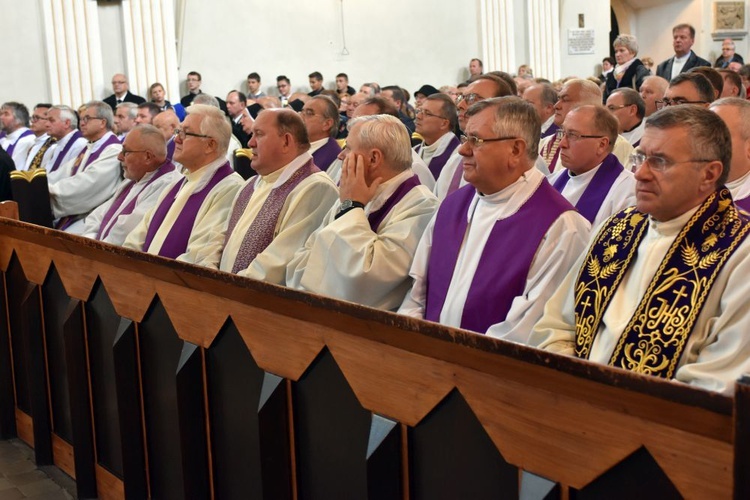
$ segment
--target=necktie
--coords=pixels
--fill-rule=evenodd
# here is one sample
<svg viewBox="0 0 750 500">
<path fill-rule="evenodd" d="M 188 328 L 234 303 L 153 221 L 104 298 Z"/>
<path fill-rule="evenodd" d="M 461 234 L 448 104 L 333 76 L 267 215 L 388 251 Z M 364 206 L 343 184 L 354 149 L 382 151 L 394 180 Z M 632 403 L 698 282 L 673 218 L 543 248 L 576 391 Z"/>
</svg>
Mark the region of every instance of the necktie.
<svg viewBox="0 0 750 500">
<path fill-rule="evenodd" d="M 40 168 L 44 155 L 51 145 L 55 143 L 56 139 L 50 136 L 44 143 L 34 157 L 30 165 L 29 170 L 37 169 Z"/>
<path fill-rule="evenodd" d="M 116 98 L 116 103 L 119 104 L 123 102 L 123 100 L 118 98 L 117 100 Z"/>
</svg>

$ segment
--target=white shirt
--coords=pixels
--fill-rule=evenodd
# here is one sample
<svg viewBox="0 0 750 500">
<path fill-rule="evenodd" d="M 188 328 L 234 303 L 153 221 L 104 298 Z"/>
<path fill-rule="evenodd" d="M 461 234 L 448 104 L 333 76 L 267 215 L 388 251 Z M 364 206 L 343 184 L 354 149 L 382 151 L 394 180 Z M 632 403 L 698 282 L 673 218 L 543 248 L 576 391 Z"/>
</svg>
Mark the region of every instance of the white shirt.
<svg viewBox="0 0 750 500">
<path fill-rule="evenodd" d="M 66 216 L 82 216 L 76 223 L 68 227 L 65 232 L 80 234 L 83 229 L 83 217 L 110 198 L 113 194 L 121 179 L 121 170 L 120 163 L 117 158 L 122 148 L 121 144 L 117 143 L 106 146 L 97 159 L 84 167 L 79 167 L 77 174 L 72 175 L 72 170 L 75 162 L 70 162 L 60 168 L 65 168 L 60 180 L 49 185 L 50 199 L 53 215 L 56 219 Z M 98 151 L 109 138 L 113 136 L 112 132 L 108 132 L 97 141 L 89 144 L 80 165 L 84 165 L 92 153 Z"/>
<path fill-rule="evenodd" d="M 735 381 L 741 374 L 750 372 L 750 333 L 746 327 L 750 322 L 750 309 L 747 298 L 750 294 L 750 238 L 746 238 L 727 261 L 718 275 L 689 336 L 675 374 L 675 379 L 711 390 L 733 394 Z M 681 216 L 666 222 L 649 221 L 649 226 L 638 248 L 635 260 L 626 272 L 605 313 L 591 348 L 590 360 L 599 363 L 608 364 L 616 344 L 645 293 L 656 271 L 679 232 L 696 211 L 696 207 Z M 543 317 L 534 328 L 530 344 L 546 350 L 573 355 L 575 341 L 574 290 L 579 270 L 589 252 L 584 252 L 546 305 Z"/>
<path fill-rule="evenodd" d="M 192 173 L 187 171 L 183 172 L 185 179 L 180 179 L 176 182 L 185 182 L 175 199 L 150 244 L 148 249 L 143 248 L 150 223 L 158 206 L 175 184 L 170 185 L 164 188 L 156 203 L 145 215 L 141 221 L 136 227 L 126 238 L 124 245 L 125 247 L 154 254 L 158 254 L 164 241 L 177 218 L 182 211 L 188 199 L 193 193 L 201 190 L 211 180 L 213 175 L 226 161 L 225 157 L 220 157 Z M 184 256 L 202 244 L 201 239 L 206 237 L 212 229 L 225 223 L 227 219 L 232 200 L 237 190 L 241 185 L 244 179 L 234 171 L 215 185 L 204 199 L 195 218 L 185 253 L 176 258 L 184 261 Z"/>
<path fill-rule="evenodd" d="M 551 225 L 539 246 L 530 266 L 523 294 L 515 298 L 504 321 L 490 327 L 486 333 L 491 336 L 517 342 L 526 343 L 532 327 L 541 315 L 547 298 L 552 294 L 588 241 L 590 224 L 574 210 L 565 212 Z M 469 224 L 466 236 L 460 250 L 452 278 L 440 316 L 440 323 L 455 327 L 460 327 L 465 302 L 485 245 L 494 224 L 515 214 L 534 193 L 544 179 L 544 175 L 533 167 L 523 174 L 516 182 L 497 193 L 485 197 L 476 193 L 467 213 Z M 416 281 L 398 312 L 417 318 L 424 318 L 426 298 L 426 279 L 435 220 L 434 216 L 419 243 L 410 274 Z"/>
<path fill-rule="evenodd" d="M 671 79 L 675 77 L 680 74 L 684 66 L 692 53 L 690 50 L 687 54 L 681 57 L 674 56 L 673 61 L 672 68 L 672 72 L 670 78 Z"/>
<path fill-rule="evenodd" d="M 636 182 L 633 174 L 624 169 L 615 180 L 610 189 L 594 219 L 591 227 L 596 227 L 612 215 L 630 206 L 635 205 L 636 200 L 635 193 Z M 576 205 L 601 166 L 600 164 L 593 169 L 579 175 L 572 175 L 568 169 L 562 168 L 551 176 L 550 183 L 554 184 L 561 176 L 566 175 L 569 179 L 561 193 L 572 205 Z"/>
<path fill-rule="evenodd" d="M 638 144 L 642 137 L 645 130 L 645 125 L 646 119 L 644 117 L 638 126 L 631 130 L 623 133 L 620 135 L 623 137 L 635 148 L 636 144 Z M 627 168 L 627 163 L 622 164 Z"/>
<path fill-rule="evenodd" d="M 542 122 L 541 131 L 542 134 L 546 132 L 552 125 L 554 123 L 554 119 L 555 117 L 553 113 L 543 124 Z"/>
<path fill-rule="evenodd" d="M 309 237 L 303 249 L 299 250 L 287 268 L 287 286 L 387 310 L 397 309 L 412 283 L 408 274 L 416 248 L 423 232 L 438 206 L 438 201 L 426 186 L 418 186 L 410 190 L 392 209 L 373 232 L 367 217 L 379 209 L 403 182 L 415 174 L 409 169 L 379 186 L 373 199 L 365 206 L 364 210 L 354 209 L 336 219 L 341 203 L 336 202 L 325 218 L 321 227 Z"/>
<path fill-rule="evenodd" d="M 338 189 L 324 172 L 317 172 L 302 180 L 287 197 L 278 219 L 271 244 L 252 261 L 247 269 L 238 271 L 239 275 L 279 284 L 285 284 L 286 268 L 296 251 L 302 247 L 309 236 L 321 223 L 325 215 L 338 197 Z M 307 151 L 287 165 L 266 176 L 254 176 L 244 183 L 255 182 L 255 188 L 250 201 L 237 222 L 225 246 L 224 242 L 231 211 L 202 244 L 185 256 L 184 260 L 195 264 L 231 272 L 236 258 L 248 229 L 259 213 L 271 190 L 283 184 L 312 157 Z M 230 207 L 234 206 L 243 187 L 236 194 Z"/>
<path fill-rule="evenodd" d="M 72 130 L 50 148 L 51 152 L 49 159 L 43 163 L 44 168 L 47 169 L 47 176 L 49 184 L 55 183 L 63 177 L 62 173 L 66 171 L 70 173 L 69 169 L 64 168 L 66 163 L 73 162 L 82 150 L 87 146 L 88 142 L 84 137 L 78 137 L 68 150 L 57 168 L 53 173 L 48 170 L 53 166 L 57 159 L 73 136 L 76 130 Z"/>
<path fill-rule="evenodd" d="M 16 168 L 20 170 L 24 168 L 27 156 L 29 151 L 33 145 L 36 138 L 33 134 L 28 135 L 22 138 L 20 136 L 31 129 L 25 127 L 21 127 L 9 134 L 8 134 L 2 139 L 0 139 L 0 146 L 7 151 L 10 146 L 15 144 L 12 156 Z"/>
<path fill-rule="evenodd" d="M 163 190 L 167 187 L 182 179 L 182 174 L 176 169 L 174 169 L 151 182 L 158 170 L 146 173 L 141 179 L 134 184 L 119 207 L 102 230 L 102 241 L 116 245 L 122 245 L 130 232 L 140 223 L 146 212 L 154 206 Z M 89 214 L 84 221 L 85 226 L 82 235 L 89 238 L 96 239 L 104 217 L 120 193 L 132 182 L 128 179 L 123 179 L 112 197 Z M 137 199 L 136 205 L 130 214 L 120 214 L 133 199 Z"/>
<path fill-rule="evenodd" d="M 451 140 L 456 136 L 453 132 L 447 132 L 436 141 L 432 145 L 428 146 L 423 142 L 419 151 L 418 154 L 428 167 L 434 157 L 439 156 L 444 153 L 450 144 Z M 416 150 L 416 145 L 414 149 Z"/>
<path fill-rule="evenodd" d="M 730 190 L 732 197 L 735 201 L 744 199 L 750 197 L 750 172 L 731 182 L 728 182 L 724 185 Z"/>
</svg>

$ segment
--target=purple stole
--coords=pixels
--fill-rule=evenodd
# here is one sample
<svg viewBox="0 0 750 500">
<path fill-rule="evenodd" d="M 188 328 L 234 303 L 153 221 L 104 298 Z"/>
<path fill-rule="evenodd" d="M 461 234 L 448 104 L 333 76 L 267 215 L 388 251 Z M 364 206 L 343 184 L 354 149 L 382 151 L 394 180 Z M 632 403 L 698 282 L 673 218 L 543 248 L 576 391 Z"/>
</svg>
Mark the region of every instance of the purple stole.
<svg viewBox="0 0 750 500">
<path fill-rule="evenodd" d="M 292 174 L 289 179 L 279 186 L 272 189 L 254 220 L 253 220 L 244 236 L 232 269 L 233 274 L 247 268 L 257 255 L 266 249 L 273 240 L 279 216 L 289 194 L 305 179 L 311 175 L 320 171 L 311 158 Z M 253 176 L 242 189 L 234 204 L 230 218 L 225 238 L 225 245 L 231 236 L 241 216 L 244 212 L 254 192 L 257 176 Z"/>
<path fill-rule="evenodd" d="M 459 189 L 460 184 L 463 174 L 463 158 L 462 158 L 452 176 L 446 195 L 447 196 L 451 194 Z"/>
<path fill-rule="evenodd" d="M 557 162 L 559 155 L 560 151 L 559 147 L 561 140 L 553 136 L 544 148 L 541 154 L 551 173 L 553 172 Z"/>
<path fill-rule="evenodd" d="M 453 136 L 446 147 L 446 148 L 441 154 L 431 158 L 428 167 L 435 179 L 438 179 L 439 175 L 445 164 L 452 154 L 460 144 L 459 140 L 453 133 Z M 417 150 L 418 154 L 421 149 L 421 144 Z"/>
<path fill-rule="evenodd" d="M 516 213 L 505 219 L 496 221 L 484 247 L 464 305 L 460 327 L 484 334 L 490 326 L 504 321 L 514 299 L 523 293 L 531 263 L 544 236 L 557 218 L 566 211 L 574 209 L 544 178 L 534 193 L 519 209 Z M 453 195 L 446 198 L 438 210 L 433 232 L 433 242 L 439 242 L 431 248 L 427 270 L 425 319 L 439 322 L 454 271 L 467 231 L 467 213 L 476 192 L 474 186 L 464 186 Z"/>
<path fill-rule="evenodd" d="M 737 206 L 746 212 L 750 212 L 750 197 L 748 197 L 743 199 L 737 200 L 735 200 L 735 205 Z"/>
<path fill-rule="evenodd" d="M 543 139 L 549 136 L 554 135 L 555 135 L 559 127 L 553 122 L 547 130 L 541 134 L 540 139 Z"/>
<path fill-rule="evenodd" d="M 617 158 L 613 154 L 609 154 L 605 159 L 586 187 L 576 205 L 578 212 L 588 220 L 592 224 L 598 212 L 616 180 L 624 169 Z M 570 176 L 568 172 L 563 172 L 555 181 L 553 185 L 554 189 L 561 193 L 569 180 Z"/>
<path fill-rule="evenodd" d="M 170 230 L 157 255 L 170 258 L 175 258 L 185 252 L 189 238 L 199 210 L 209 193 L 219 182 L 234 172 L 227 161 L 215 171 L 206 185 L 200 190 L 191 194 Z M 143 247 L 143 251 L 148 251 L 153 239 L 173 204 L 178 193 L 184 184 L 184 179 L 174 185 L 156 209 L 148 228 Z"/>
<path fill-rule="evenodd" d="M 341 148 L 333 137 L 329 137 L 326 143 L 312 154 L 314 163 L 316 166 L 320 166 L 320 168 L 327 169 L 336 158 L 341 151 Z"/>
<path fill-rule="evenodd" d="M 132 213 L 136 205 L 139 196 L 150 184 L 162 176 L 175 170 L 175 166 L 168 160 L 160 166 L 152 177 L 148 181 L 137 195 L 117 214 L 117 211 L 127 197 L 128 193 L 132 190 L 136 183 L 135 181 L 131 181 L 118 195 L 102 219 L 96 238 L 97 240 L 101 240 L 107 237 L 111 229 L 111 227 L 104 231 L 108 224 L 115 214 L 119 215 L 128 215 Z"/>
<path fill-rule="evenodd" d="M 368 219 L 372 231 L 377 233 L 377 229 L 385 218 L 391 211 L 411 190 L 420 185 L 419 177 L 415 175 L 403 181 L 379 209 L 369 214 Z"/>
<path fill-rule="evenodd" d="M 172 137 L 167 143 L 167 160 L 171 162 L 173 158 L 175 147 L 174 137 Z"/>
<path fill-rule="evenodd" d="M 30 135 L 33 135 L 33 132 L 29 129 L 27 129 L 27 130 L 23 132 L 13 144 L 9 144 L 6 150 L 9 156 L 12 156 L 16 145 L 21 139 Z"/>
<path fill-rule="evenodd" d="M 85 171 L 86 167 L 96 161 L 104 150 L 109 146 L 115 144 L 121 143 L 113 133 L 97 150 L 91 153 L 85 163 L 81 164 L 87 149 L 83 149 L 79 155 L 72 170 L 71 175 L 72 176 L 76 175 L 80 168 L 82 172 Z"/>
<path fill-rule="evenodd" d="M 50 169 L 48 169 L 48 172 L 54 172 L 61 165 L 62 161 L 75 142 L 82 136 L 79 130 L 75 130 L 63 149 L 58 155 L 54 163 Z"/>
</svg>

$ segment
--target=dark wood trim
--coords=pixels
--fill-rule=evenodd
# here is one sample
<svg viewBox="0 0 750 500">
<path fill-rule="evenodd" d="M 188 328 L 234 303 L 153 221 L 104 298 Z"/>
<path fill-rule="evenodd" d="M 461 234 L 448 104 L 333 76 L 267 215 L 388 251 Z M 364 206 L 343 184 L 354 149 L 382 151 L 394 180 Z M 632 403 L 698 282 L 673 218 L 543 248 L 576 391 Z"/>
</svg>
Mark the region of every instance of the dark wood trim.
<svg viewBox="0 0 750 500">
<path fill-rule="evenodd" d="M 735 453 L 734 454 L 734 498 L 737 500 L 742 500 L 750 498 L 750 375 L 744 375 L 737 383 L 735 393 L 734 438 Z"/>
<path fill-rule="evenodd" d="M 15 400 L 14 365 L 12 361 L 12 348 L 10 336 L 10 327 L 8 313 L 8 307 L 7 294 L 5 280 L 5 273 L 2 273 L 2 283 L 0 283 L 0 304 L 3 304 L 0 308 L 0 439 L 10 439 L 17 436 L 15 416 Z"/>
</svg>

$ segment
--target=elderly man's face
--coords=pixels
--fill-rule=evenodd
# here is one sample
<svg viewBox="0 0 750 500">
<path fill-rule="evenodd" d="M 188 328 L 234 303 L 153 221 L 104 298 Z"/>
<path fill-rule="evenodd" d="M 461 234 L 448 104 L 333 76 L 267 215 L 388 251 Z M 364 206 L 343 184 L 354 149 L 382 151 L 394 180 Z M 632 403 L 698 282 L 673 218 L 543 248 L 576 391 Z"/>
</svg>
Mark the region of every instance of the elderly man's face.
<svg viewBox="0 0 750 500">
<path fill-rule="evenodd" d="M 594 112 L 589 109 L 572 110 L 565 118 L 562 129 L 566 132 L 570 132 L 582 136 L 591 136 L 572 139 L 568 135 L 560 141 L 560 159 L 562 164 L 572 172 L 577 175 L 587 172 L 597 166 L 601 161 L 603 153 L 608 146 L 608 140 L 602 137 L 602 133 L 594 128 L 593 124 L 594 118 Z"/>
<path fill-rule="evenodd" d="M 286 139 L 285 135 L 280 133 L 277 123 L 277 118 L 274 112 L 269 111 L 265 111 L 260 113 L 254 122 L 252 130 L 253 134 L 248 144 L 249 147 L 253 149 L 253 154 L 251 164 L 252 168 L 261 175 L 267 175 L 277 170 L 283 166 L 283 160 L 284 148 Z"/>
<path fill-rule="evenodd" d="M 356 109 L 369 97 L 363 93 L 359 93 L 349 98 L 349 102 L 346 110 L 346 114 L 348 118 L 352 118 Z"/>
<path fill-rule="evenodd" d="M 734 44 L 731 40 L 724 40 L 722 44 L 722 57 L 726 59 L 733 57 L 735 53 L 735 49 Z"/>
<path fill-rule="evenodd" d="M 150 164 L 148 161 L 148 154 L 142 141 L 140 132 L 136 130 L 127 136 L 123 144 L 123 147 L 118 156 L 118 160 L 120 161 L 123 168 L 123 174 L 126 179 L 137 181 L 141 179 L 150 169 Z"/>
<path fill-rule="evenodd" d="M 459 147 L 458 151 L 463 157 L 463 175 L 465 180 L 483 194 L 493 194 L 505 188 L 517 180 L 519 174 L 511 169 L 510 159 L 514 141 L 510 140 L 490 141 L 473 147 L 469 141 Z M 466 136 L 472 136 L 485 140 L 498 138 L 497 133 L 492 129 L 495 122 L 496 110 L 492 108 L 487 108 L 468 119 L 465 131 Z"/>
<path fill-rule="evenodd" d="M 330 135 L 330 131 L 332 124 L 332 120 L 324 117 L 326 105 L 320 100 L 312 99 L 305 103 L 301 115 L 311 141 L 319 140 Z"/>
<path fill-rule="evenodd" d="M 135 125 L 135 119 L 131 118 L 130 117 L 127 109 L 123 107 L 120 107 L 116 109 L 114 116 L 114 126 L 116 134 L 124 134 L 130 131 Z"/>
<path fill-rule="evenodd" d="M 582 99 L 581 92 L 581 87 L 578 85 L 569 85 L 565 84 L 558 95 L 558 100 L 554 107 L 554 122 L 558 127 L 562 125 L 569 111 L 580 104 Z"/>
<path fill-rule="evenodd" d="M 49 108 L 38 107 L 33 110 L 33 113 L 31 119 L 30 129 L 37 135 L 41 135 L 48 132 L 49 126 L 48 116 Z"/>
<path fill-rule="evenodd" d="M 676 55 L 683 56 L 690 51 L 694 41 L 688 28 L 682 28 L 673 31 L 673 47 Z"/>
<path fill-rule="evenodd" d="M 664 93 L 659 85 L 654 80 L 646 79 L 642 84 L 639 92 L 646 105 L 646 116 L 649 116 L 657 111 L 655 101 L 660 100 L 664 97 Z"/>
<path fill-rule="evenodd" d="M 622 133 L 625 129 L 625 127 L 630 125 L 631 117 L 631 110 L 635 105 L 625 105 L 625 98 L 622 93 L 617 92 L 610 95 L 607 100 L 606 106 L 619 122 L 619 132 Z"/>
<path fill-rule="evenodd" d="M 48 113 L 48 119 L 49 125 L 48 134 L 57 139 L 61 139 L 70 132 L 70 121 L 61 119 L 61 111 L 58 109 L 51 109 Z"/>
<path fill-rule="evenodd" d="M 2 107 L 4 108 L 0 108 L 0 122 L 2 125 L 2 130 L 9 133 L 13 131 L 18 127 L 15 116 L 10 108 Z"/>
<path fill-rule="evenodd" d="M 91 141 L 96 140 L 103 136 L 107 130 L 107 124 L 105 118 L 98 118 L 96 115 L 96 108 L 92 107 L 86 109 L 80 117 L 80 127 L 82 135 L 87 139 Z"/>
<path fill-rule="evenodd" d="M 420 134 L 427 139 L 436 140 L 441 135 L 447 131 L 447 125 L 450 121 L 443 116 L 442 105 L 440 101 L 430 100 L 426 100 L 422 102 L 421 107 L 417 109 L 416 123 L 416 132 Z"/>
<path fill-rule="evenodd" d="M 463 89 L 461 99 L 457 104 L 459 125 L 461 130 L 465 130 L 466 124 L 465 112 L 471 104 L 479 101 L 494 97 L 497 90 L 495 83 L 489 80 L 477 80 Z"/>
<path fill-rule="evenodd" d="M 638 210 L 649 215 L 658 221 L 669 221 L 683 214 L 701 203 L 705 195 L 700 189 L 704 177 L 703 172 L 707 167 L 707 162 L 693 162 L 692 160 L 705 159 L 685 146 L 691 144 L 690 128 L 681 126 L 667 129 L 646 128 L 637 151 L 648 156 L 658 156 L 667 161 L 667 169 L 661 172 L 653 169 L 650 161 L 643 163 L 635 172 L 636 184 L 636 206 Z"/>
<path fill-rule="evenodd" d="M 112 84 L 113 90 L 115 94 L 120 95 L 128 91 L 128 83 L 126 77 L 122 74 L 115 74 L 112 79 Z"/>
<path fill-rule="evenodd" d="M 183 139 L 179 135 L 175 136 L 175 148 L 173 156 L 174 160 L 180 163 L 190 171 L 194 171 L 203 166 L 208 162 L 206 160 L 212 153 L 210 141 L 211 137 L 202 137 L 201 126 L 203 116 L 191 112 L 182 123 L 181 130 L 184 135 Z"/>
</svg>

